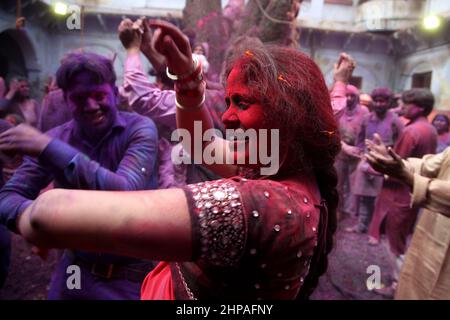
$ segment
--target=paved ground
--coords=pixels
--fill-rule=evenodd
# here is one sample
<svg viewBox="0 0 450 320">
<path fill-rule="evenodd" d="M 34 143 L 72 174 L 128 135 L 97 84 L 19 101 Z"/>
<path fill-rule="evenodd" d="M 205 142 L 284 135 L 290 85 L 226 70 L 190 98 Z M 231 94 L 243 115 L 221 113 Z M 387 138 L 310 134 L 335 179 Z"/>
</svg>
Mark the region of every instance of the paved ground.
<svg viewBox="0 0 450 320">
<path fill-rule="evenodd" d="M 371 265 L 379 265 L 383 282 L 388 281 L 389 267 L 385 248 L 381 245 L 374 247 L 367 245 L 367 236 L 363 235 L 343 232 L 344 228 L 354 223 L 354 219 L 348 219 L 341 221 L 336 238 L 336 246 L 330 257 L 328 273 L 321 278 L 319 286 L 313 295 L 312 299 L 334 300 L 339 299 L 357 299 L 374 300 L 383 298 L 367 289 L 366 282 L 370 274 L 366 273 L 367 267 Z M 31 253 L 31 247 L 18 236 L 13 236 L 13 250 L 11 266 L 11 271 L 4 288 L 0 292 L 0 299 L 10 300 L 19 299 L 42 300 L 46 298 L 51 271 L 57 260 L 56 252 L 52 252 L 46 262 Z"/>
<path fill-rule="evenodd" d="M 39 257 L 31 252 L 31 246 L 20 237 L 13 234 L 12 243 L 12 251 L 10 271 L 4 287 L 0 292 L 0 299 L 9 300 L 41 300 L 46 299 L 51 272 L 57 261 L 56 253 L 54 250 L 50 252 L 49 256 L 45 262 Z"/>
<path fill-rule="evenodd" d="M 367 289 L 367 280 L 373 271 L 367 273 L 368 266 L 378 266 L 381 274 L 382 285 L 390 282 L 391 267 L 390 266 L 387 253 L 387 249 L 384 245 L 372 246 L 367 244 L 368 239 L 367 235 L 344 232 L 345 228 L 354 224 L 357 220 L 348 218 L 340 223 L 336 238 L 336 242 L 335 247 L 329 257 L 329 267 L 327 273 L 321 278 L 319 287 L 316 290 L 311 298 L 317 300 L 333 300 L 340 299 L 351 300 L 355 299 L 362 300 L 384 300 L 385 298 Z"/>
</svg>

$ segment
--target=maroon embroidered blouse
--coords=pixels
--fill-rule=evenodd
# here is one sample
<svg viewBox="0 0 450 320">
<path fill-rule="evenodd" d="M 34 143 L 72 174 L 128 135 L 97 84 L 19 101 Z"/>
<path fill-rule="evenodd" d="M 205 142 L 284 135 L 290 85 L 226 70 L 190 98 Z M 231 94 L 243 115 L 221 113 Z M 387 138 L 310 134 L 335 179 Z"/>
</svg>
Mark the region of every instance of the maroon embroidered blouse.
<svg viewBox="0 0 450 320">
<path fill-rule="evenodd" d="M 251 299 L 295 299 L 309 271 L 310 263 L 319 240 L 319 224 L 327 219 L 327 212 L 322 204 L 320 195 L 314 177 L 299 176 L 282 181 L 264 180 L 249 180 L 240 177 L 200 183 L 186 186 L 185 190 L 188 201 L 192 225 L 193 253 L 192 262 L 164 263 L 148 276 L 142 287 L 142 299 L 200 299 L 204 300 Z M 169 271 L 171 276 L 166 276 Z"/>
</svg>

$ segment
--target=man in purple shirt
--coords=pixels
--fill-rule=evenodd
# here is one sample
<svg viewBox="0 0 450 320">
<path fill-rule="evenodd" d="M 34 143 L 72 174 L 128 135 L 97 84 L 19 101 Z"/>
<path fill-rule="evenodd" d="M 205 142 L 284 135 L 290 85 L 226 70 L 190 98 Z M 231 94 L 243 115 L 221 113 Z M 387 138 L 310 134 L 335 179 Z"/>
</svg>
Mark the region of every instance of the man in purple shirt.
<svg viewBox="0 0 450 320">
<path fill-rule="evenodd" d="M 44 134 L 30 126 L 22 125 L 9 130 L 0 135 L 0 150 L 9 153 L 15 152 L 26 155 L 24 163 L 0 191 L 0 223 L 7 225 L 10 230 L 16 231 L 16 219 L 50 182 L 54 181 L 55 187 L 62 188 L 94 190 L 116 190 L 120 191 L 153 189 L 157 188 L 156 162 L 158 146 L 158 138 L 156 128 L 151 120 L 136 114 L 118 112 L 117 107 L 117 88 L 115 84 L 116 78 L 111 61 L 99 55 L 86 53 L 73 53 L 66 57 L 57 73 L 58 86 L 63 90 L 65 100 L 73 116 L 72 120 L 51 130 Z M 153 266 L 152 262 L 105 254 L 65 250 L 57 268 L 53 274 L 48 299 L 139 299 L 141 282 Z M 77 271 L 68 267 L 74 265 L 80 268 L 78 284 L 75 278 L 69 278 Z"/>
</svg>

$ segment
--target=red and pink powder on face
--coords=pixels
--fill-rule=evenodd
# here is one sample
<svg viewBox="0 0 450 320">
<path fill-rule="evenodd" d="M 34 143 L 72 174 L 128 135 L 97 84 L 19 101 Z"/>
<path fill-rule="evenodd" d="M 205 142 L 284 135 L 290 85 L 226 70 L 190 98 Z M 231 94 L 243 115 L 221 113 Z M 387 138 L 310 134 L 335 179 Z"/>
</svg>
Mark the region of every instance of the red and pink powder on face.
<svg viewBox="0 0 450 320">
<path fill-rule="evenodd" d="M 233 125 L 233 129 L 238 124 L 238 127 L 244 129 L 263 129 L 262 125 L 266 122 L 263 106 L 254 95 L 246 84 L 245 76 L 240 67 L 238 66 L 233 68 L 228 77 L 227 82 L 226 97 L 230 102 L 229 107 L 222 118 L 226 128 L 230 126 L 231 121 L 237 124 Z"/>
</svg>

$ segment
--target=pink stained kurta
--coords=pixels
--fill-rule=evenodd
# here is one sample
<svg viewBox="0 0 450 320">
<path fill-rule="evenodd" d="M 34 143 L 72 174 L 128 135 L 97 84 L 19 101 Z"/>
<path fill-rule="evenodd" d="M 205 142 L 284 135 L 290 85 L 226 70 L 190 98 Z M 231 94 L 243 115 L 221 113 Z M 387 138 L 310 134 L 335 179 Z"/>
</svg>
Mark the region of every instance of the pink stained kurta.
<svg viewBox="0 0 450 320">
<path fill-rule="evenodd" d="M 333 84 L 333 87 L 330 93 L 330 96 L 332 108 L 336 119 L 339 120 L 345 112 L 347 99 L 346 98 L 346 84 L 340 81 L 338 81 Z"/>
<path fill-rule="evenodd" d="M 362 124 L 364 117 L 369 114 L 369 110 L 364 106 L 357 104 L 353 110 L 349 110 L 346 108 L 340 117 L 338 121 L 341 138 L 345 143 L 352 146 L 356 146 L 358 137 L 361 130 Z"/>
<path fill-rule="evenodd" d="M 410 208 L 411 199 L 409 187 L 402 183 L 392 179 L 388 179 L 384 181 L 382 189 L 376 203 L 374 216 L 369 227 L 369 235 L 379 240 L 381 225 L 386 217 L 386 232 L 391 250 L 397 256 L 405 253 L 408 236 L 412 233 L 414 225 L 416 221 L 418 212 L 416 208 Z M 435 129 L 428 121 L 425 117 L 420 117 L 406 126 L 394 149 L 403 158 L 413 157 L 420 158 L 427 154 L 435 154 L 437 143 L 437 133 Z"/>
</svg>

